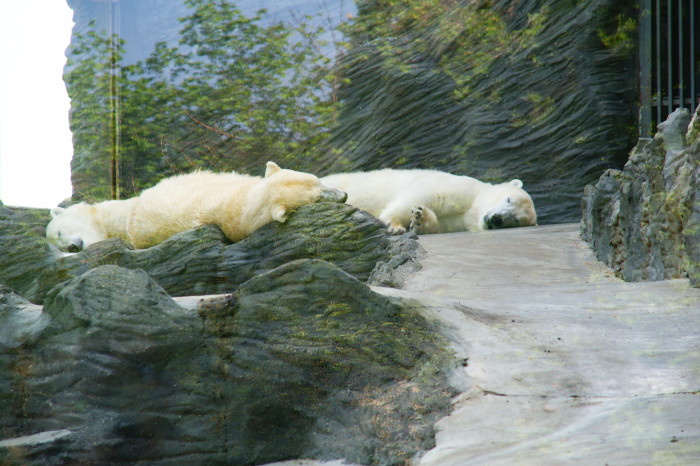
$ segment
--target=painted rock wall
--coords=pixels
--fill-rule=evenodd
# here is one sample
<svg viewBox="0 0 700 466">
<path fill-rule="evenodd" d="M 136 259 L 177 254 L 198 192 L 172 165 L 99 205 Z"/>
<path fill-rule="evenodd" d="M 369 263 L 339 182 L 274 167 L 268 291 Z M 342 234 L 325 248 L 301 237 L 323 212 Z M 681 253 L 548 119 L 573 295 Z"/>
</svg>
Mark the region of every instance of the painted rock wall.
<svg viewBox="0 0 700 466">
<path fill-rule="evenodd" d="M 697 112 L 692 120 L 687 109 L 677 109 L 664 123 L 660 124 L 654 139 L 641 139 L 622 170 L 607 170 L 596 184 L 587 186 L 582 204 L 583 210 L 581 233 L 600 259 L 613 268 L 617 275 L 629 281 L 654 280 L 688 277 L 693 286 L 700 287 L 700 116 Z"/>
<path fill-rule="evenodd" d="M 301 2 L 295 11 L 312 14 L 314 20 L 276 10 L 256 16 L 250 2 L 209 2 L 189 0 L 176 8 L 178 18 L 161 19 L 132 34 L 133 27 L 111 42 L 100 30 L 107 22 L 88 23 L 96 8 L 109 9 L 86 0 L 71 0 L 77 20 L 65 79 L 74 104 L 71 116 L 75 145 L 73 164 L 74 198 L 129 197 L 164 177 L 196 168 L 233 169 L 257 175 L 266 160 L 319 174 L 384 167 L 436 168 L 495 182 L 521 177 L 537 204 L 541 223 L 575 221 L 583 187 L 597 179 L 606 168 L 621 168 L 636 138 L 636 2 L 611 0 L 461 0 L 327 2 Z M 162 1 L 139 1 L 139 17 L 163 18 Z M 132 25 L 132 0 L 122 0 L 120 24 Z"/>
</svg>

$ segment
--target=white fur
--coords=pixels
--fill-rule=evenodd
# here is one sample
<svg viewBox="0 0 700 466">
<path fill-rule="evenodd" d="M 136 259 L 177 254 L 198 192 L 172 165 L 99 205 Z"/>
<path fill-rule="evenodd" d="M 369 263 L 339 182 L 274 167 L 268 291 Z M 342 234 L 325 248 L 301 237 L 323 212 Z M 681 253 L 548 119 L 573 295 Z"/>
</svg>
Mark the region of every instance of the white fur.
<svg viewBox="0 0 700 466">
<path fill-rule="evenodd" d="M 536 212 L 531 198 L 522 188 L 522 182 L 516 179 L 506 183 L 494 185 L 466 176 L 459 176 L 433 170 L 403 170 L 385 169 L 376 171 L 336 174 L 322 178 L 322 182 L 347 192 L 349 204 L 369 212 L 386 224 L 390 233 L 399 234 L 410 228 L 418 233 L 443 233 L 469 230 L 473 231 L 514 226 L 528 226 L 536 224 Z"/>
<path fill-rule="evenodd" d="M 322 185 L 319 179 L 312 174 L 282 169 L 273 162 L 267 162 L 265 178 L 232 173 L 218 174 L 204 171 L 168 178 L 142 193 L 129 216 L 127 230 L 130 241 L 137 248 L 152 247 L 176 233 L 206 224 L 218 225 L 231 242 L 239 241 L 262 226 L 273 221 L 285 222 L 289 213 L 300 206 L 323 200 L 342 202 L 346 199 L 345 193 Z"/>
<path fill-rule="evenodd" d="M 83 202 L 64 208 L 55 206 L 51 211 L 52 219 L 46 229 L 46 236 L 49 241 L 57 246 L 60 250 L 70 252 L 77 252 L 97 242 L 110 238 L 116 237 L 128 242 L 126 227 L 127 218 L 135 202 L 135 199 L 107 201 L 91 205 Z"/>
<path fill-rule="evenodd" d="M 93 243 L 113 237 L 118 237 L 138 248 L 144 248 L 156 245 L 176 233 L 207 224 L 217 225 L 231 241 L 238 241 L 270 221 L 285 222 L 289 213 L 300 206 L 319 201 L 344 202 L 346 196 L 344 192 L 323 185 L 317 177 L 312 174 L 282 169 L 273 162 L 267 162 L 264 178 L 232 173 L 218 174 L 204 171 L 168 178 L 141 193 L 138 197 L 122 201 L 108 201 L 92 205 L 81 203 L 66 208 L 56 207 L 51 212 L 53 219 L 46 228 L 47 239 L 64 251 L 77 252 Z"/>
</svg>

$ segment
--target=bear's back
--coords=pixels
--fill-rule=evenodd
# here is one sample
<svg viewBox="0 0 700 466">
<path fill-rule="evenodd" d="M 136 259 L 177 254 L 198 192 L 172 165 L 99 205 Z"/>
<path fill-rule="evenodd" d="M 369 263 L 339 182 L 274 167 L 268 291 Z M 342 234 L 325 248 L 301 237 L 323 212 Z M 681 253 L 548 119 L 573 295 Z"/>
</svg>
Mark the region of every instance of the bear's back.
<svg viewBox="0 0 700 466">
<path fill-rule="evenodd" d="M 200 209 L 213 202 L 217 202 L 223 198 L 227 198 L 239 191 L 247 191 L 253 185 L 261 180 L 261 178 L 235 173 L 215 173 L 208 171 L 198 171 L 192 173 L 174 176 L 163 180 L 154 186 L 142 192 L 140 196 L 142 202 L 148 203 L 155 202 L 177 203 L 182 208 L 191 204 L 196 206 Z"/>
</svg>

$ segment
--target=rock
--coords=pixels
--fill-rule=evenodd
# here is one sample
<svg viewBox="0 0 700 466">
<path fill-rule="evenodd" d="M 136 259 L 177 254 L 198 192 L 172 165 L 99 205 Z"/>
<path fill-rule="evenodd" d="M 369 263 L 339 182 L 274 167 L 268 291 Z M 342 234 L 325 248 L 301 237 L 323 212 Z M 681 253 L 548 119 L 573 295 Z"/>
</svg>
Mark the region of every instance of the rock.
<svg viewBox="0 0 700 466">
<path fill-rule="evenodd" d="M 604 173 L 595 186 L 586 186 L 582 203 L 581 235 L 589 243 L 599 258 L 611 267 L 617 275 L 628 281 L 653 280 L 688 277 L 694 287 L 700 286 L 700 145 L 697 112 L 691 124 L 689 112 L 683 108 L 673 112 L 664 123 L 660 124 L 653 140 L 640 140 L 622 171 L 610 170 Z"/>
<path fill-rule="evenodd" d="M 300 208 L 284 224 L 270 223 L 239 243 L 229 244 L 218 227 L 208 226 L 178 234 L 157 246 L 144 250 L 132 250 L 118 238 L 97 243 L 78 254 L 68 255 L 60 253 L 45 240 L 43 230 L 49 220 L 48 213 L 41 220 L 15 221 L 16 217 L 26 220 L 28 214 L 16 210 L 0 211 L 0 243 L 4 256 L 0 271 L 0 281 L 34 303 L 41 303 L 52 287 L 76 277 L 97 266 L 111 264 L 131 269 L 143 269 L 172 296 L 227 293 L 254 276 L 296 259 L 317 258 L 333 263 L 360 280 L 367 281 L 379 262 L 384 278 L 374 280 L 387 284 L 400 284 L 401 271 L 393 272 L 395 266 L 407 271 L 417 260 L 416 238 L 408 235 L 399 239 L 390 239 L 382 223 L 367 213 L 346 205 L 330 203 L 319 203 Z"/>
<path fill-rule="evenodd" d="M 48 243 L 45 238 L 45 228 L 51 218 L 48 210 L 36 209 L 14 208 L 0 205 L 0 248 L 3 257 L 0 263 L 0 284 L 10 287 L 29 300 L 35 302 L 35 296 L 43 294 L 49 288 L 45 287 L 54 283 L 42 283 L 39 277 L 53 273 L 56 263 Z"/>
<path fill-rule="evenodd" d="M 38 335 L 42 332 L 47 322 L 41 312 L 41 308 L 32 304 L 3 285 L 0 285 L 0 348 L 14 349 L 28 343 L 33 343 Z"/>
<path fill-rule="evenodd" d="M 43 238 L 45 234 L 45 227 L 51 219 L 51 217 L 48 209 L 30 208 L 23 208 L 4 206 L 0 200 L 0 232 L 12 227 L 13 224 L 23 233 L 29 236 L 34 236 Z"/>
<path fill-rule="evenodd" d="M 433 445 L 433 424 L 448 411 L 452 394 L 446 382 L 446 370 L 451 356 L 444 343 L 411 305 L 375 294 L 364 284 L 336 266 L 321 260 L 301 259 L 253 277 L 227 297 L 201 301 L 198 312 L 180 307 L 145 272 L 104 264 L 50 291 L 34 333 L 14 336 L 13 344 L 0 346 L 0 404 L 0 464 L 109 464 L 143 462 L 150 464 L 255 464 L 301 457 L 320 459 L 344 459 L 365 464 L 404 464 L 417 452 Z M 1 289 L 0 322 L 8 322 L 27 303 L 6 289 Z"/>
<path fill-rule="evenodd" d="M 18 382 L 14 390 L 2 392 L 2 399 L 9 398 L 17 409 L 2 411 L 2 425 L 11 425 L 0 433 L 4 439 L 67 428 L 71 432 L 56 441 L 0 450 L 0 463 L 43 464 L 50 458 L 61 463 L 106 464 L 122 455 L 147 461 L 163 452 L 147 436 L 167 435 L 174 421 L 171 415 L 188 405 L 194 408 L 201 395 L 177 389 L 185 384 L 194 364 L 202 363 L 196 356 L 201 343 L 193 345 L 192 340 L 202 328 L 197 318 L 174 303 L 161 288 L 142 271 L 132 271 L 114 266 L 103 266 L 90 271 L 53 291 L 47 300 L 43 313 L 50 322 L 34 344 L 23 347 L 10 368 L 12 374 L 18 373 Z"/>
<path fill-rule="evenodd" d="M 425 250 L 421 246 L 416 240 L 418 236 L 414 233 L 406 233 L 399 236 L 389 236 L 390 245 L 389 248 L 388 260 L 378 262 L 367 281 L 368 285 L 396 288 L 403 288 L 405 278 L 421 269 L 421 265 L 419 259 L 425 254 Z"/>
<path fill-rule="evenodd" d="M 0 440 L 6 437 L 5 433 L 9 432 L 13 433 L 17 425 L 17 419 L 9 413 L 21 412 L 23 408 L 23 401 L 17 395 L 23 390 L 24 380 L 31 362 L 26 356 L 25 348 L 36 343 L 48 323 L 48 318 L 42 314 L 40 307 L 34 306 L 5 286 L 0 285 Z M 0 454 L 0 463 L 4 464 L 2 452 Z"/>
</svg>

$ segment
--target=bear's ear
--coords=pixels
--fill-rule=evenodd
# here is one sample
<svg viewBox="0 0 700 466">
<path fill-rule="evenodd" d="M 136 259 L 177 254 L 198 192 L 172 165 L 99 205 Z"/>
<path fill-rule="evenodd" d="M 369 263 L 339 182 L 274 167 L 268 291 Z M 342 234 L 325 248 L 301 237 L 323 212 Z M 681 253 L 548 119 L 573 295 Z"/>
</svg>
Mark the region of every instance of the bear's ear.
<svg viewBox="0 0 700 466">
<path fill-rule="evenodd" d="M 271 161 L 268 161 L 266 165 L 265 178 L 266 178 L 281 170 L 281 168 L 275 163 Z"/>
<path fill-rule="evenodd" d="M 52 208 L 50 212 L 52 218 L 54 218 L 64 212 L 66 209 L 62 207 L 58 206 L 57 206 L 53 208 Z"/>
<path fill-rule="evenodd" d="M 510 181 L 510 185 L 511 185 L 517 188 L 521 188 L 523 187 L 523 183 L 521 180 L 517 179 L 514 179 Z"/>
<path fill-rule="evenodd" d="M 272 209 L 271 213 L 272 219 L 283 224 L 286 221 L 287 217 L 287 211 L 285 206 L 280 205 Z"/>
</svg>

